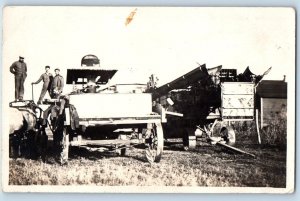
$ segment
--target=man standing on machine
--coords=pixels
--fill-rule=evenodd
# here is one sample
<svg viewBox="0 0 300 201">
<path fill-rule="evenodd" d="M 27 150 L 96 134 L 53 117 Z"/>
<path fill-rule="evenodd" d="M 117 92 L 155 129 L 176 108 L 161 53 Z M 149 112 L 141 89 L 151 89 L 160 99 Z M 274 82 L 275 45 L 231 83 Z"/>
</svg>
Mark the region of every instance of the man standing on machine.
<svg viewBox="0 0 300 201">
<path fill-rule="evenodd" d="M 51 88 L 53 79 L 53 75 L 49 72 L 50 68 L 50 66 L 45 66 L 45 74 L 44 72 L 36 82 L 32 82 L 31 84 L 37 84 L 43 80 L 43 85 L 41 93 L 38 101 L 37 104 L 41 104 L 46 93 L 48 91 L 49 94 L 52 99 Z"/>
<path fill-rule="evenodd" d="M 60 69 L 56 68 L 55 71 L 55 76 L 53 80 L 52 87 L 51 87 L 53 95 L 54 98 L 58 98 L 63 91 L 64 84 L 64 80 L 62 76 L 58 73 L 60 73 Z"/>
<path fill-rule="evenodd" d="M 24 57 L 19 56 L 19 61 L 14 62 L 10 67 L 10 71 L 15 77 L 15 101 L 21 100 L 20 101 L 24 100 L 23 99 L 24 91 L 24 82 L 27 76 L 27 66 L 25 62 L 24 61 Z"/>
</svg>

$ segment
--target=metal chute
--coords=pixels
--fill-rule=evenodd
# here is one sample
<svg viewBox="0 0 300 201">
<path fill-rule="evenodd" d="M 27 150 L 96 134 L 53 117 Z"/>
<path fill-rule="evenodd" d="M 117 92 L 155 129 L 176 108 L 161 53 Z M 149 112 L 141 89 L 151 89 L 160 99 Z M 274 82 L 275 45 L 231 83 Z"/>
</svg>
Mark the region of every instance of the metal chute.
<svg viewBox="0 0 300 201">
<path fill-rule="evenodd" d="M 86 84 L 91 81 L 95 83 L 96 84 L 105 84 L 114 76 L 117 71 L 118 70 L 112 70 L 94 69 L 68 69 L 67 72 L 67 79 L 66 83 L 69 84 Z"/>
</svg>

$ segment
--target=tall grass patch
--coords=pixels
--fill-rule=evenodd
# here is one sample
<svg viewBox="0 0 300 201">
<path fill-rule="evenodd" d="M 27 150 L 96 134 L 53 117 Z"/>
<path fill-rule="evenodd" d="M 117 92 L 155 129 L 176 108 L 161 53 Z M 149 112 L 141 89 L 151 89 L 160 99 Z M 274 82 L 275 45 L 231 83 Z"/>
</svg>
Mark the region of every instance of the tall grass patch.
<svg viewBox="0 0 300 201">
<path fill-rule="evenodd" d="M 287 141 L 287 118 L 281 115 L 277 115 L 271 120 L 267 121 L 263 128 L 259 128 L 260 132 L 261 139 L 261 143 L 264 145 L 270 145 L 275 146 L 286 147 Z M 232 122 L 231 124 L 234 129 L 236 134 L 237 143 L 256 144 L 258 143 L 258 138 L 257 127 L 255 121 L 253 120 L 254 121 L 250 121 Z"/>
<path fill-rule="evenodd" d="M 283 146 L 285 147 L 287 143 L 287 121 L 285 118 L 281 118 L 280 116 L 276 118 L 275 117 L 272 121 L 268 121 L 268 125 L 262 128 L 261 133 L 262 139 L 262 143 L 265 144 L 272 145 Z"/>
</svg>

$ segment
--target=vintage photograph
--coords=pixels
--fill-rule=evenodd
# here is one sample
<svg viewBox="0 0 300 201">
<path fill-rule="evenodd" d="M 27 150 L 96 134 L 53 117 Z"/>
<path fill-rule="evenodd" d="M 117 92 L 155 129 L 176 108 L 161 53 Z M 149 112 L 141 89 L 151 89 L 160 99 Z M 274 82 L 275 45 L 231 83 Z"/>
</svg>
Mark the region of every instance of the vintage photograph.
<svg viewBox="0 0 300 201">
<path fill-rule="evenodd" d="M 2 100 L 2 185 L 5 192 L 62 192 L 191 193 L 290 193 L 294 192 L 295 152 L 295 12 L 292 8 L 214 7 L 54 7 L 6 6 L 3 11 Z"/>
</svg>

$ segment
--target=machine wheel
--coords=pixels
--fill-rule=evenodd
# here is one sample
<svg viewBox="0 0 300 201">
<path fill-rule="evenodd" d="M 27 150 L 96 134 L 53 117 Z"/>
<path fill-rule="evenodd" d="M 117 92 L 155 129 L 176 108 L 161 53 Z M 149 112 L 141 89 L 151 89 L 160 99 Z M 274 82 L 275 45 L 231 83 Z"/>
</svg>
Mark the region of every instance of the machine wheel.
<svg viewBox="0 0 300 201">
<path fill-rule="evenodd" d="M 185 151 L 192 149 L 195 149 L 196 147 L 196 136 L 192 129 L 188 129 L 184 132 L 183 141 L 183 147 Z"/>
<path fill-rule="evenodd" d="M 232 127 L 233 126 L 229 126 L 225 127 L 222 127 L 220 131 L 220 133 L 221 137 L 225 140 L 227 144 L 232 145 L 234 145 L 236 141 L 236 137 L 235 132 Z"/>
<path fill-rule="evenodd" d="M 61 147 L 59 156 L 59 160 L 62 165 L 67 163 L 68 162 L 69 148 L 69 135 L 67 131 L 67 129 L 68 128 L 64 127 L 62 135 L 64 136 L 62 136 L 61 145 L 60 143 Z"/>
<path fill-rule="evenodd" d="M 209 137 L 213 138 L 217 138 L 216 141 L 220 141 L 221 140 L 225 141 L 226 144 L 230 145 L 234 145 L 236 141 L 236 135 L 234 130 L 233 127 L 228 124 L 228 123 L 220 121 L 216 121 L 218 122 L 214 123 L 214 126 L 212 130 L 212 136 Z M 209 124 L 208 128 L 211 129 Z M 219 138 L 221 139 L 218 139 Z"/>
<path fill-rule="evenodd" d="M 122 148 L 124 149 L 121 149 L 121 156 L 125 156 L 126 150 L 126 148 Z"/>
<path fill-rule="evenodd" d="M 163 136 L 163 131 L 161 123 L 157 123 L 153 124 L 149 124 L 147 125 L 147 129 L 145 143 L 146 147 L 145 154 L 148 161 L 148 162 L 152 163 L 155 162 L 159 162 L 161 159 L 162 154 L 163 150 L 163 145 L 164 141 Z"/>
</svg>

